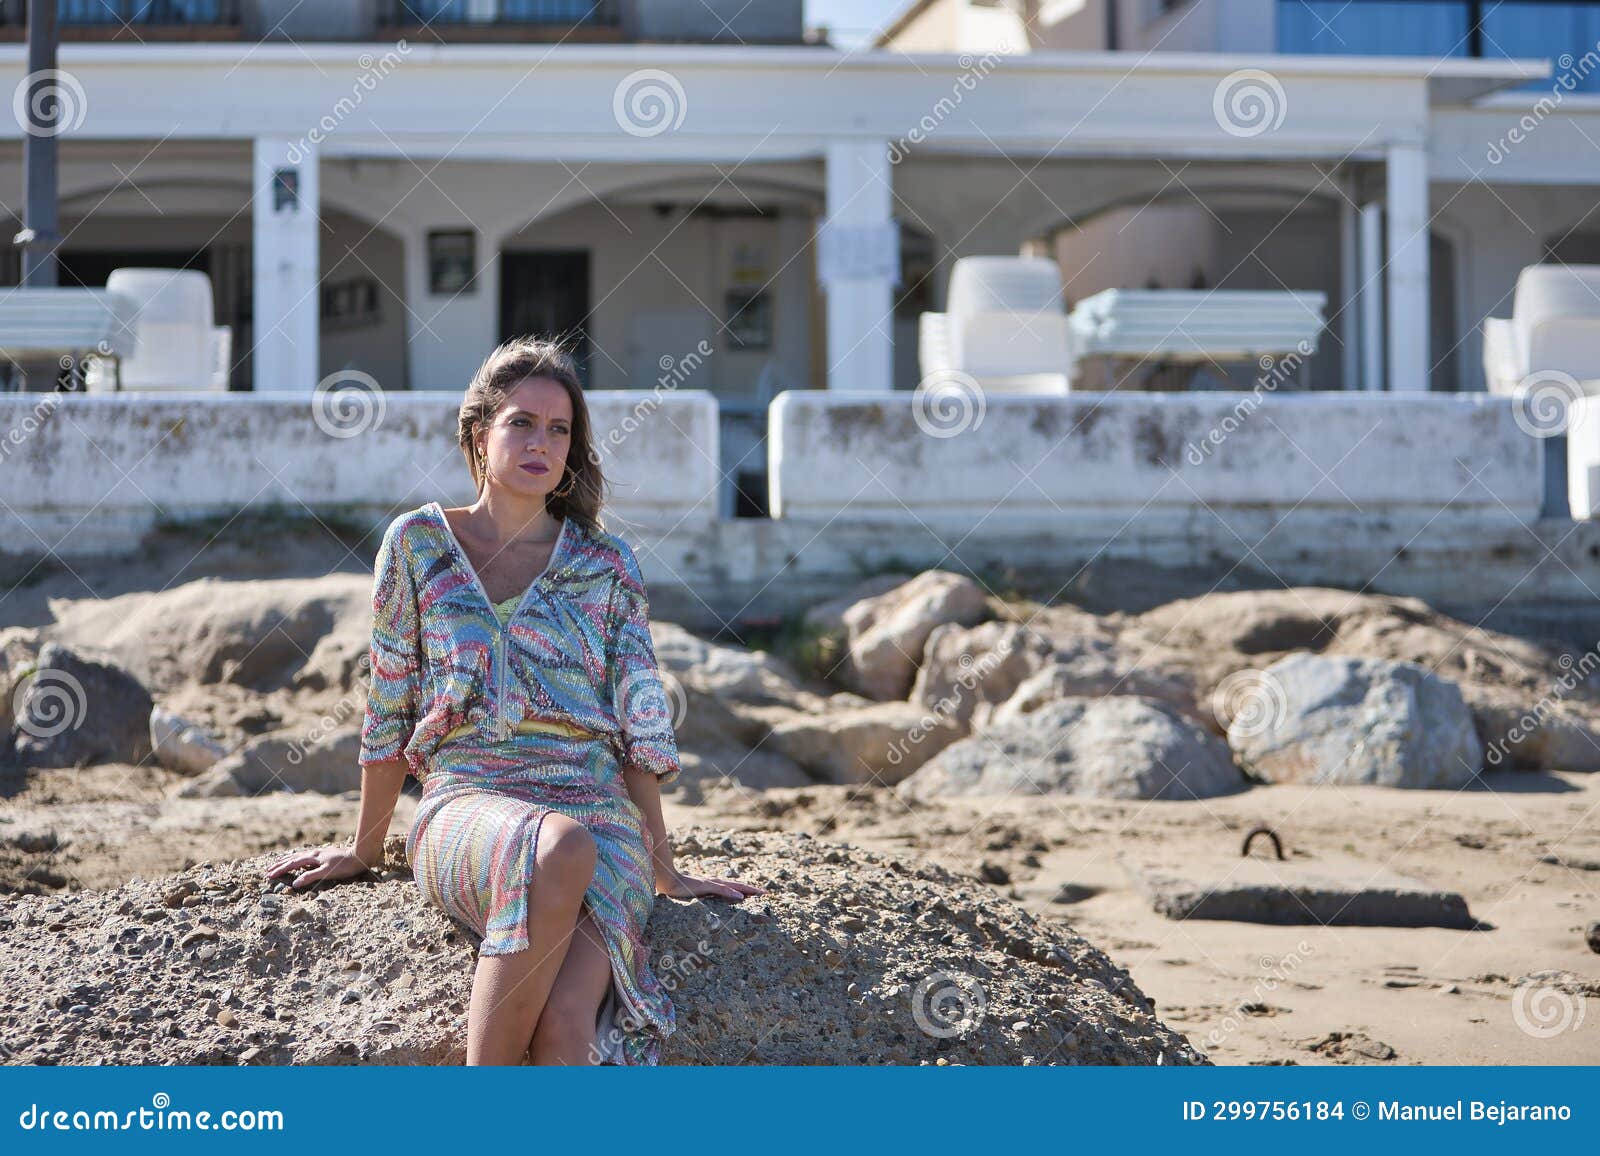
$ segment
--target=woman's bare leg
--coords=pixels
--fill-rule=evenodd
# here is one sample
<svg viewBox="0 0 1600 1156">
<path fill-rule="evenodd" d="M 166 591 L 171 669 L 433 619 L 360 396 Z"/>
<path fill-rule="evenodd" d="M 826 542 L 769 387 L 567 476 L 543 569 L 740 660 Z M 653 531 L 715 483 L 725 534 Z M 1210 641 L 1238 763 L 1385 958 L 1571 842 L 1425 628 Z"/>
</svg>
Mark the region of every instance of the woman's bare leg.
<svg viewBox="0 0 1600 1156">
<path fill-rule="evenodd" d="M 611 963 L 601 932 L 591 910 L 585 909 L 576 926 L 576 930 L 532 1036 L 531 1055 L 533 1064 L 595 1065 L 599 1058 L 594 1052 L 598 1012 L 612 978 Z"/>
<path fill-rule="evenodd" d="M 539 832 L 533 880 L 528 889 L 527 914 L 529 949 L 510 954 L 478 957 L 468 1015 L 467 1065 L 522 1063 L 531 1035 L 568 951 L 585 891 L 593 880 L 597 855 L 594 839 L 582 824 L 561 814 L 546 815 Z"/>
</svg>

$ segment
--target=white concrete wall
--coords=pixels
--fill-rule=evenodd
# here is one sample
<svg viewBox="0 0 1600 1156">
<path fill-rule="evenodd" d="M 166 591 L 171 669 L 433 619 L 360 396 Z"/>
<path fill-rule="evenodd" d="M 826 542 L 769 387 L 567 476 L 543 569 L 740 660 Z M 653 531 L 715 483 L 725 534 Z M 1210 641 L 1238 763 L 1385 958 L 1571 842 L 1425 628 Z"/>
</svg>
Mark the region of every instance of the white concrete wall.
<svg viewBox="0 0 1600 1156">
<path fill-rule="evenodd" d="M 1319 521 L 1417 526 L 1439 523 L 1481 531 L 1536 521 L 1543 489 L 1541 444 L 1516 425 L 1510 399 L 1485 396 L 1333 394 L 1085 394 L 1046 398 L 1003 394 L 927 403 L 915 395 L 870 396 L 800 391 L 781 395 L 771 410 L 769 436 L 774 516 L 816 523 L 837 520 L 970 531 L 983 524 L 1047 532 L 1094 527 L 1111 534 L 1183 527 L 1251 542 L 1281 522 L 1310 533 Z"/>
<path fill-rule="evenodd" d="M 377 406 L 362 406 L 360 396 L 321 422 L 311 394 L 188 394 L 168 396 L 0 394 L 0 553 L 53 553 L 62 556 L 127 553 L 160 518 L 182 521 L 280 505 L 292 515 L 332 514 L 377 524 L 394 512 L 434 500 L 466 504 L 475 496 L 466 464 L 455 441 L 461 392 L 383 393 Z M 609 392 L 587 393 L 620 528 L 635 525 L 642 532 L 693 534 L 717 518 L 717 416 L 713 397 L 699 390 L 662 395 Z M 337 437 L 329 430 L 358 431 Z"/>
</svg>

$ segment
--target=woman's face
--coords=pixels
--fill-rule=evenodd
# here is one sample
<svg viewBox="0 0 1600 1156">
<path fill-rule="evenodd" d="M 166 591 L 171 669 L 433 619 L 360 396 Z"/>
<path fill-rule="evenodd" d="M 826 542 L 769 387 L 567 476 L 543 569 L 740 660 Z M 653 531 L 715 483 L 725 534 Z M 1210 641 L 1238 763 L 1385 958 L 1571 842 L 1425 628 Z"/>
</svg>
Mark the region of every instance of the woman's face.
<svg viewBox="0 0 1600 1156">
<path fill-rule="evenodd" d="M 572 438 L 573 419 L 571 398 L 562 384 L 548 378 L 529 378 L 510 389 L 506 401 L 478 437 L 479 447 L 487 457 L 487 484 L 500 486 L 520 495 L 542 497 L 562 484 Z"/>
</svg>

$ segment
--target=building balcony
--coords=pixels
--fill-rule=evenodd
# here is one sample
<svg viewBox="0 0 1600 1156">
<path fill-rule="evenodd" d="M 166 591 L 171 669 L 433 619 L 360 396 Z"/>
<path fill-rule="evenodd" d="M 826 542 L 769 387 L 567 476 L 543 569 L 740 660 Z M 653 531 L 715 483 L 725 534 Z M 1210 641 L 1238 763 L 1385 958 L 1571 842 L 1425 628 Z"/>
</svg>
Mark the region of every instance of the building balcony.
<svg viewBox="0 0 1600 1156">
<path fill-rule="evenodd" d="M 109 41 L 238 40 L 243 37 L 240 0 L 58 0 L 58 37 L 64 41 Z M 26 37 L 26 0 L 0 0 L 0 41 L 16 41 Z"/>
<path fill-rule="evenodd" d="M 586 42 L 623 40 L 622 5 L 616 0 L 379 0 L 376 17 L 378 33 L 384 37 L 427 35 L 431 39 L 462 41 L 502 41 L 557 40 Z"/>
</svg>

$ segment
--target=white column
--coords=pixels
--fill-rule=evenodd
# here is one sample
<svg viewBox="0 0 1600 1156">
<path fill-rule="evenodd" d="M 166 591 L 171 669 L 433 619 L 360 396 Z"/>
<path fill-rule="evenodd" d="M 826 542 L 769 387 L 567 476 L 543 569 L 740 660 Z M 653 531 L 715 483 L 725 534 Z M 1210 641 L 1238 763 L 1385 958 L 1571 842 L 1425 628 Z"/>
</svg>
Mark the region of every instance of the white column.
<svg viewBox="0 0 1600 1156">
<path fill-rule="evenodd" d="M 891 171 L 886 141 L 835 140 L 826 147 L 826 183 L 827 213 L 818 238 L 819 279 L 826 294 L 828 389 L 887 392 L 893 388 L 892 300 L 898 277 L 898 227 L 892 216 Z"/>
<path fill-rule="evenodd" d="M 319 193 L 318 158 L 306 145 L 286 138 L 256 138 L 254 143 L 253 256 L 254 388 L 258 391 L 311 391 L 320 379 Z"/>
<path fill-rule="evenodd" d="M 1338 330 L 1341 347 L 1339 388 L 1346 391 L 1361 388 L 1360 301 L 1360 240 L 1358 222 L 1358 209 L 1348 192 L 1339 201 L 1339 251 L 1342 298 L 1338 303 Z"/>
<path fill-rule="evenodd" d="M 1358 276 L 1360 313 L 1361 387 L 1365 390 L 1381 390 L 1385 388 L 1384 279 L 1382 255 L 1383 205 L 1373 202 L 1362 206 L 1359 217 L 1359 269 Z"/>
<path fill-rule="evenodd" d="M 1390 390 L 1428 390 L 1430 377 L 1429 244 L 1428 228 L 1429 206 L 1425 147 L 1419 143 L 1402 143 L 1389 146 L 1386 167 L 1386 255 L 1388 288 L 1387 307 L 1389 341 L 1388 378 Z"/>
</svg>

